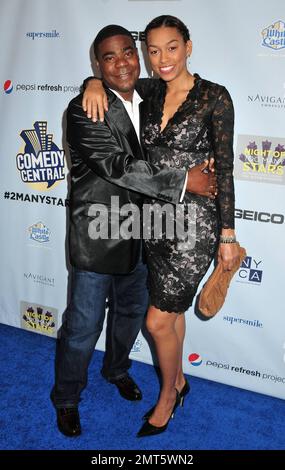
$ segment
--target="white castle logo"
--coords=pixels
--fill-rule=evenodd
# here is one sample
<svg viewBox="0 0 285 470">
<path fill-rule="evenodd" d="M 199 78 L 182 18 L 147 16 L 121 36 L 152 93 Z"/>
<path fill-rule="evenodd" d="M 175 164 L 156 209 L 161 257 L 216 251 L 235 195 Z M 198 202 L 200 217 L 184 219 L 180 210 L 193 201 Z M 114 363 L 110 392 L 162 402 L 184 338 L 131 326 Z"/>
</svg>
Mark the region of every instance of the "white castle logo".
<svg viewBox="0 0 285 470">
<path fill-rule="evenodd" d="M 28 230 L 30 235 L 30 239 L 31 239 L 40 243 L 47 242 L 50 240 L 50 230 L 41 222 L 39 222 L 30 226 Z"/>
<path fill-rule="evenodd" d="M 272 49 L 277 50 L 284 48 L 285 48 L 285 23 L 281 20 L 277 21 L 273 24 L 265 28 L 262 32 L 263 40 L 262 45 L 266 47 L 268 47 Z"/>
</svg>

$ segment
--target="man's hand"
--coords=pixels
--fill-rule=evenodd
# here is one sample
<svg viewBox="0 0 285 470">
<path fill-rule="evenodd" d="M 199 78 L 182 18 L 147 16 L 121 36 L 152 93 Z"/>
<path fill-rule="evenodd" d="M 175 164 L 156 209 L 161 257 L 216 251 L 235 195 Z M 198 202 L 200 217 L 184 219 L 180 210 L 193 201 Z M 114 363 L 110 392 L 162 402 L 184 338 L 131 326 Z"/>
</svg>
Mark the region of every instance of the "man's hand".
<svg viewBox="0 0 285 470">
<path fill-rule="evenodd" d="M 210 162 L 206 160 L 201 164 L 195 167 L 188 171 L 188 178 L 186 190 L 189 192 L 202 196 L 205 196 L 214 199 L 217 194 L 217 184 L 216 177 L 214 173 L 214 159 L 211 157 Z"/>
<path fill-rule="evenodd" d="M 87 112 L 87 117 L 92 119 L 93 122 L 96 122 L 99 116 L 100 121 L 104 121 L 104 115 L 107 110 L 108 112 L 108 102 L 106 93 L 102 84 L 102 81 L 94 78 L 88 81 L 83 95 L 82 106 L 84 111 Z"/>
</svg>

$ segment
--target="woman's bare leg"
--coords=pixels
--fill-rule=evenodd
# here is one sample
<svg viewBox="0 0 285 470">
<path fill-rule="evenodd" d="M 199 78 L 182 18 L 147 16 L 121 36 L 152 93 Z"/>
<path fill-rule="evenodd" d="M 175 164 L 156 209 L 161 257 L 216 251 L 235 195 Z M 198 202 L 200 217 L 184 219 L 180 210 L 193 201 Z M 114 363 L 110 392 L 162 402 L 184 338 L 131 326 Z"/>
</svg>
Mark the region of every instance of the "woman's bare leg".
<svg viewBox="0 0 285 470">
<path fill-rule="evenodd" d="M 179 350 L 178 367 L 176 380 L 175 385 L 176 389 L 180 392 L 185 384 L 185 380 L 183 372 L 183 346 L 185 335 L 185 317 L 184 313 L 180 314 L 176 317 L 175 328 L 178 340 L 179 346 Z"/>
<path fill-rule="evenodd" d="M 152 415 L 149 420 L 150 424 L 160 427 L 166 424 L 170 416 L 176 400 L 176 392 L 175 388 L 177 377 L 179 367 L 178 367 L 181 354 L 180 349 L 180 343 L 175 326 L 177 319 L 177 314 L 162 311 L 151 305 L 147 315 L 147 327 L 154 340 L 160 369 L 162 376 L 162 386 L 159 399 Z"/>
</svg>

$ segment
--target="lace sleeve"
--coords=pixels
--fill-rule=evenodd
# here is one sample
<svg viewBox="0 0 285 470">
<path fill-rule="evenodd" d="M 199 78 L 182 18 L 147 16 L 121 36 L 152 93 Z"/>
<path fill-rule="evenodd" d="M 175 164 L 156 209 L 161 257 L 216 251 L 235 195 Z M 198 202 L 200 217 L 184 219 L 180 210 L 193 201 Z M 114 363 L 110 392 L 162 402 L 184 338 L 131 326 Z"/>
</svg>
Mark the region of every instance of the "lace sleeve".
<svg viewBox="0 0 285 470">
<path fill-rule="evenodd" d="M 233 175 L 233 162 L 234 158 L 233 151 L 233 138 L 234 116 L 234 111 L 231 98 L 227 90 L 223 87 L 220 93 L 215 106 L 212 117 L 213 140 L 218 191 L 218 201 L 222 228 L 234 228 L 234 205 L 235 201 Z"/>
</svg>

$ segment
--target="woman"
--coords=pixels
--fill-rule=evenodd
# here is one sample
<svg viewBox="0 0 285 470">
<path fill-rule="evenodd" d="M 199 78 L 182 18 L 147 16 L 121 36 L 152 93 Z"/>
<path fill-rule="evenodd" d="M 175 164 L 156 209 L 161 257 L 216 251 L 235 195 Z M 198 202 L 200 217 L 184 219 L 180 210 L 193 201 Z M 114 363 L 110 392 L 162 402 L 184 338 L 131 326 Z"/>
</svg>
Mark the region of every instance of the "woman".
<svg viewBox="0 0 285 470">
<path fill-rule="evenodd" d="M 233 152 L 232 148 L 233 134 L 233 109 L 230 95 L 224 87 L 200 78 L 198 74 L 192 75 L 187 69 L 187 59 L 191 56 L 192 45 L 187 27 L 177 18 L 169 15 L 164 15 L 156 18 L 147 25 L 145 33 L 148 56 L 153 70 L 162 80 L 152 81 L 150 96 L 145 98 L 142 125 L 142 142 L 152 163 L 183 169 L 188 169 L 201 163 L 206 159 L 215 158 L 218 192 L 217 201 L 186 192 L 183 203 L 186 225 L 192 221 L 194 203 L 196 218 L 196 237 L 194 247 L 181 244 L 177 236 L 170 240 L 164 232 L 162 239 L 145 239 L 145 244 L 149 274 L 149 284 L 151 304 L 148 311 L 146 325 L 154 340 L 162 377 L 162 386 L 158 402 L 145 416 L 145 421 L 137 436 L 142 437 L 164 432 L 177 406 L 182 403 L 190 388 L 182 369 L 183 345 L 185 333 L 185 318 L 184 313 L 191 305 L 199 284 L 206 272 L 218 248 L 218 256 L 222 259 L 224 270 L 230 270 L 238 257 L 238 248 L 235 242 L 234 219 Z"/>
</svg>

